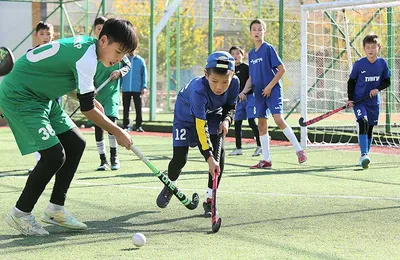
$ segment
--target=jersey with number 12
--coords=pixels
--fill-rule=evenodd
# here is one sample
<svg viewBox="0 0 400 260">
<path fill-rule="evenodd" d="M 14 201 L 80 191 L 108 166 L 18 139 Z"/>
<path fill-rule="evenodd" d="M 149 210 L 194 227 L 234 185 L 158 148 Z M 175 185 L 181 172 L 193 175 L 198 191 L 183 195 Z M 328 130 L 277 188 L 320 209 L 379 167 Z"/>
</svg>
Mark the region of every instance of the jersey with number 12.
<svg viewBox="0 0 400 260">
<path fill-rule="evenodd" d="M 4 78 L 0 88 L 6 95 L 10 99 L 18 100 L 26 98 L 30 98 L 42 100 L 53 100 L 76 89 L 80 95 L 94 91 L 93 79 L 96 71 L 97 62 L 96 45 L 97 40 L 90 37 L 77 36 L 73 38 L 66 38 L 43 45 L 29 51 L 20 58 L 15 64 L 13 71 L 9 75 Z"/>
</svg>

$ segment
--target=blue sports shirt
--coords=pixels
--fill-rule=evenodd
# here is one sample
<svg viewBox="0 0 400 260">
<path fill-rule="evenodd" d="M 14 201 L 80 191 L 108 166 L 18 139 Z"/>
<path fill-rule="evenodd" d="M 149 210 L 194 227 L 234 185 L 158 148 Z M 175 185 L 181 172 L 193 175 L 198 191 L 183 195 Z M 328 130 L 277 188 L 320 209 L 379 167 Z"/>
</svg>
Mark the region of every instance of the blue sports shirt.
<svg viewBox="0 0 400 260">
<path fill-rule="evenodd" d="M 384 79 L 387 79 L 391 77 L 391 73 L 386 61 L 382 58 L 378 57 L 374 63 L 368 61 L 367 57 L 363 57 L 355 62 L 353 66 L 352 71 L 350 75 L 350 79 L 356 80 L 356 84 L 354 92 L 354 102 L 365 96 L 369 94 L 372 89 L 377 89 Z M 363 103 L 367 105 L 376 106 L 380 105 L 380 91 L 377 96 L 364 100 Z"/>
<path fill-rule="evenodd" d="M 251 78 L 251 82 L 254 86 L 254 92 L 256 96 L 261 96 L 262 90 L 271 82 L 275 75 L 278 71 L 277 67 L 282 64 L 282 62 L 275 49 L 273 46 L 265 42 L 264 41 L 258 50 L 252 49 L 249 53 L 248 57 L 249 61 L 249 73 Z M 280 81 L 273 87 L 281 87 L 281 83 Z"/>
</svg>

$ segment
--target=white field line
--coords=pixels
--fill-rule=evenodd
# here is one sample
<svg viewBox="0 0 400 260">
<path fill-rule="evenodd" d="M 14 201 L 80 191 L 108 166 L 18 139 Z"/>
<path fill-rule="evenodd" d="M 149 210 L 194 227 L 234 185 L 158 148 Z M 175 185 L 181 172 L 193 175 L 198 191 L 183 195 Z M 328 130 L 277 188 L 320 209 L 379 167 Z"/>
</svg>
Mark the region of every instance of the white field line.
<svg viewBox="0 0 400 260">
<path fill-rule="evenodd" d="M 258 192 L 236 191 L 222 190 L 218 190 L 218 193 L 232 194 L 237 195 L 262 196 L 279 197 L 294 197 L 328 199 L 338 199 L 361 200 L 379 200 L 400 201 L 400 197 L 389 197 L 367 196 L 362 196 L 340 195 L 334 195 L 312 194 L 306 194 L 288 193 L 266 192 Z M 73 180 L 72 185 L 102 186 L 103 187 L 116 187 L 133 189 L 148 190 L 160 190 L 161 185 L 156 187 L 157 186 L 147 186 L 124 184 L 108 184 L 89 182 L 85 182 Z M 195 192 L 203 189 L 201 188 L 196 189 L 192 188 L 181 189 L 185 192 L 190 191 Z M 15 178 L 26 178 L 26 176 L 9 176 Z M 54 182 L 53 178 L 50 182 Z"/>
</svg>

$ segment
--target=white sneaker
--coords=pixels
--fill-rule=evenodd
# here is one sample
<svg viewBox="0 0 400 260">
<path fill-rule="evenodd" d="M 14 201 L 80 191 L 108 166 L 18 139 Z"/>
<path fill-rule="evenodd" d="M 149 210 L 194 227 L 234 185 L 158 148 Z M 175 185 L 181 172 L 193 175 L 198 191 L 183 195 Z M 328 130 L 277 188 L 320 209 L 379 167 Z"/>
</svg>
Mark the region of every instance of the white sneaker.
<svg viewBox="0 0 400 260">
<path fill-rule="evenodd" d="M 364 169 L 365 169 L 369 168 L 370 160 L 369 156 L 365 154 L 366 155 L 361 156 L 360 158 L 359 165 Z"/>
<path fill-rule="evenodd" d="M 235 148 L 230 154 L 229 152 L 229 156 L 242 155 L 243 154 L 242 149 Z"/>
<path fill-rule="evenodd" d="M 79 230 L 83 230 L 87 229 L 87 225 L 79 221 L 71 215 L 64 209 L 53 212 L 47 209 L 46 208 L 41 218 L 41 221 L 45 222 L 45 223 L 57 225 L 68 229 Z"/>
<path fill-rule="evenodd" d="M 17 217 L 12 214 L 10 214 L 6 219 L 6 223 L 11 227 L 17 230 L 23 234 L 27 236 L 44 236 L 49 235 L 49 232 L 44 229 L 36 220 L 34 216 L 31 214 L 21 217 Z"/>
<path fill-rule="evenodd" d="M 261 155 L 262 151 L 262 150 L 261 146 L 257 146 L 254 153 L 251 155 L 254 157 Z"/>
</svg>

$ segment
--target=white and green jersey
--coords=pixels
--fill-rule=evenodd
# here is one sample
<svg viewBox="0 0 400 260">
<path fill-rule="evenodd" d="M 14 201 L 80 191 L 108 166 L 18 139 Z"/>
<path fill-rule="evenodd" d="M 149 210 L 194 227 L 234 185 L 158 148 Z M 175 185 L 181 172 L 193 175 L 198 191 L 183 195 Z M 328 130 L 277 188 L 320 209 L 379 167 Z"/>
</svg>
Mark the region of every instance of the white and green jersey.
<svg viewBox="0 0 400 260">
<path fill-rule="evenodd" d="M 97 61 L 96 46 L 97 40 L 90 37 L 78 36 L 73 38 L 66 38 L 51 42 L 29 51 L 19 59 L 15 64 L 12 72 L 4 78 L 0 86 L 0 91 L 8 99 L 16 101 L 22 101 L 25 99 L 53 100 L 76 89 L 79 94 L 89 93 L 94 91 L 93 79 L 96 71 Z"/>
</svg>

